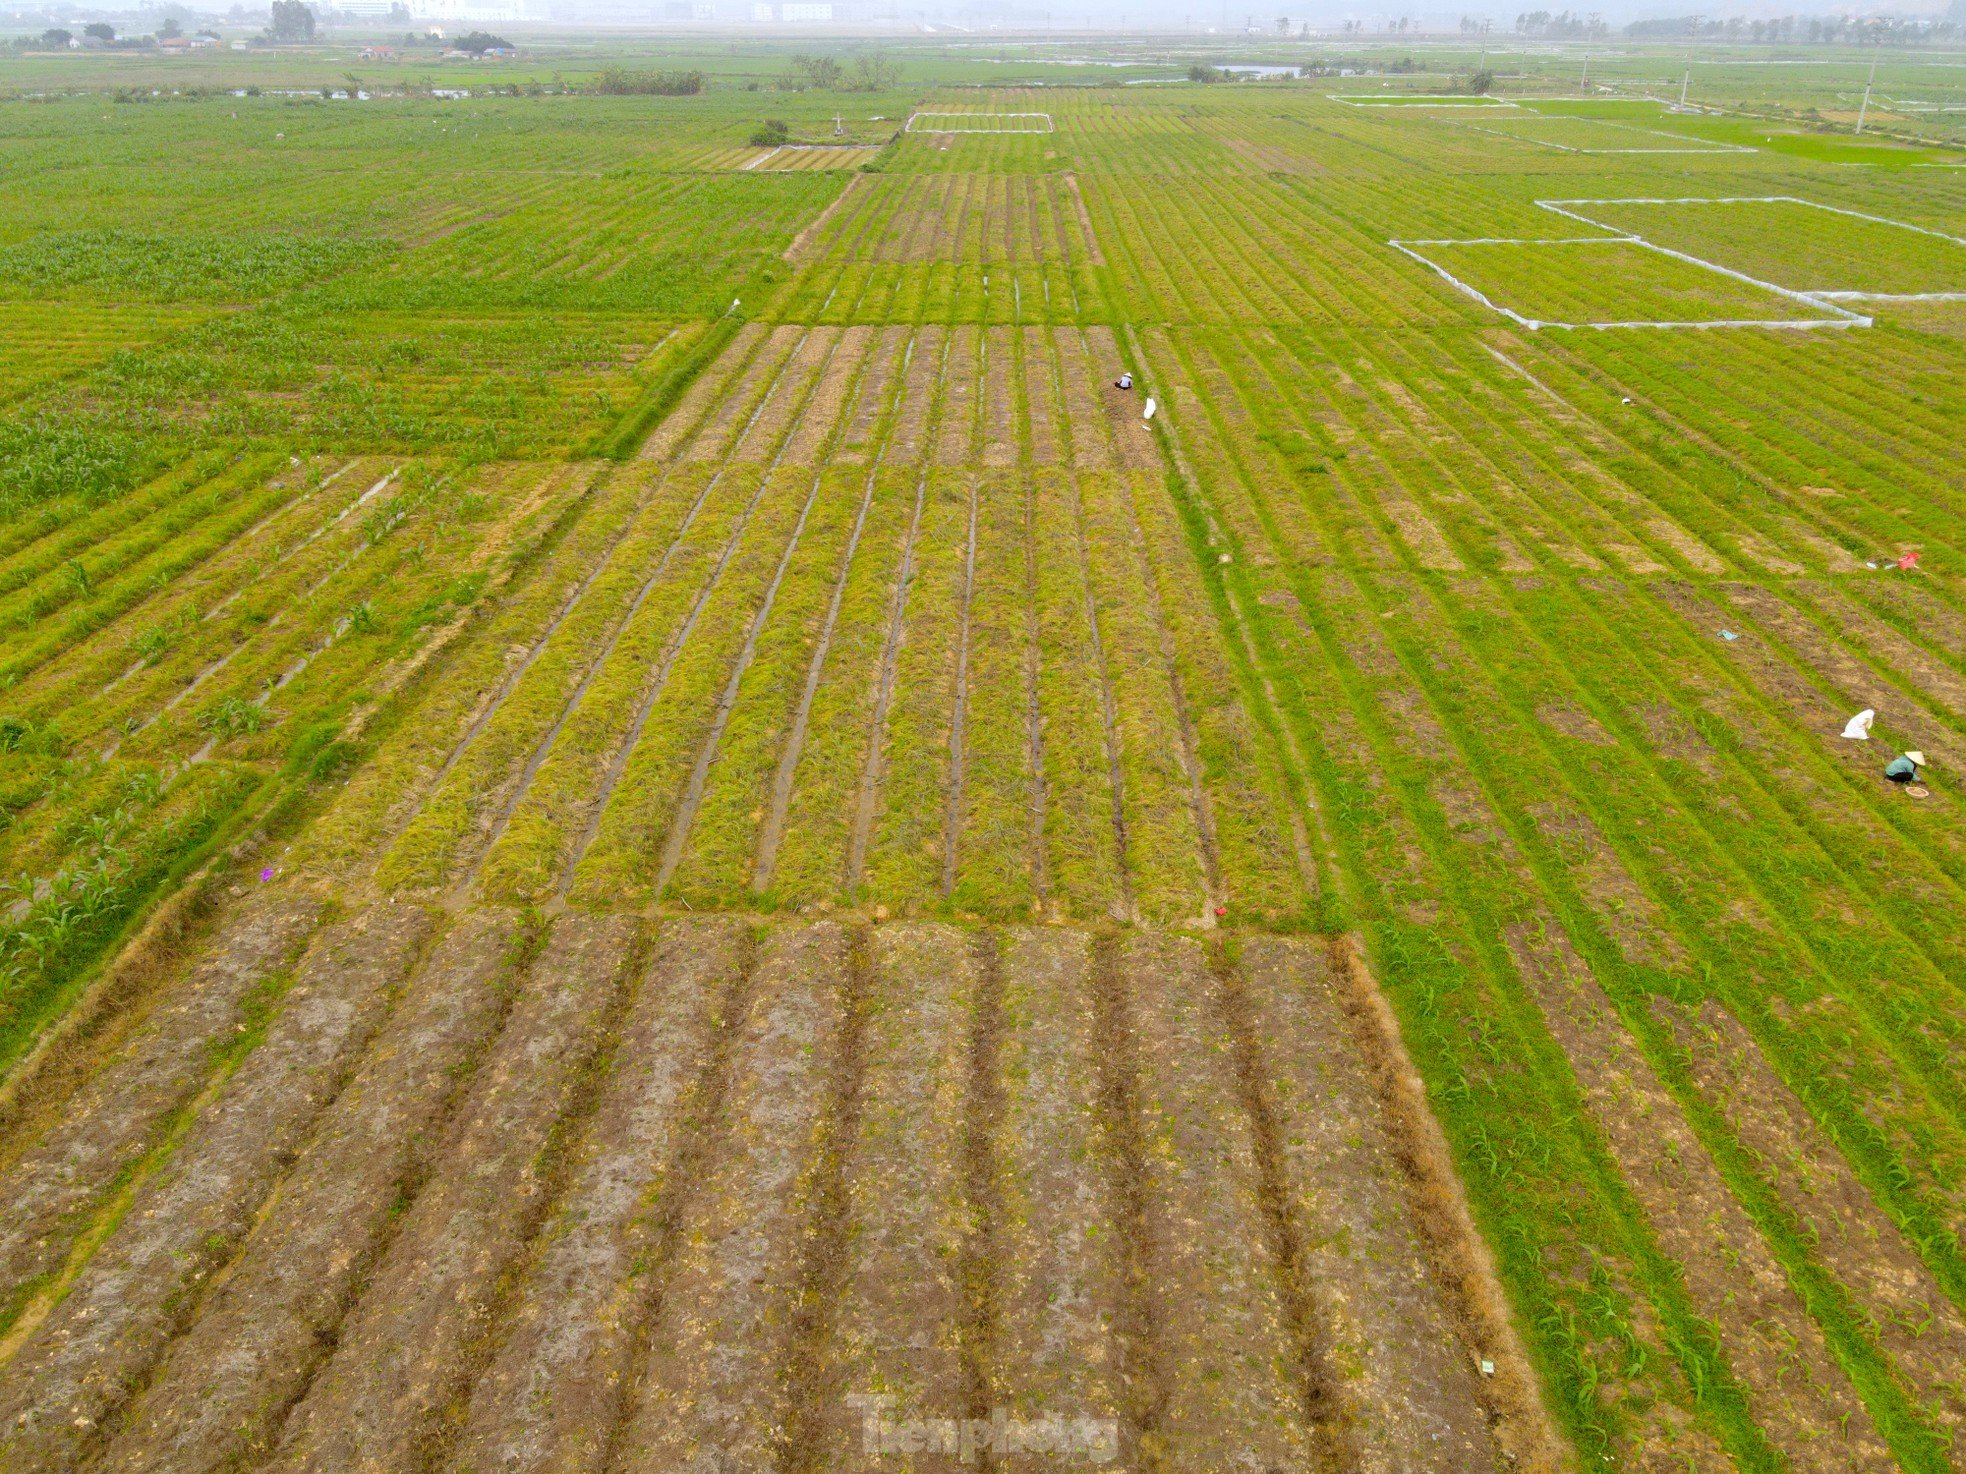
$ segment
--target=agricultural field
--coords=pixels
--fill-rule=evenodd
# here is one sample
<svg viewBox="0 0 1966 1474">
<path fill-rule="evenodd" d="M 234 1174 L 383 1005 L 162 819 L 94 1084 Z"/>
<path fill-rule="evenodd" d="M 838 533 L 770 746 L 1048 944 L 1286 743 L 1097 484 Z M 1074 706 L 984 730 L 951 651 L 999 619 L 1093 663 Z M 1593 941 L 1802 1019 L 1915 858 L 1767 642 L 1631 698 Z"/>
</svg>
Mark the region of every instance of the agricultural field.
<svg viewBox="0 0 1966 1474">
<path fill-rule="evenodd" d="M 545 40 L 503 94 L 278 97 L 304 58 L 206 58 L 210 90 L 111 100 L 156 59 L 104 58 L 98 89 L 48 90 L 56 58 L 0 59 L 1 143 L 0 330 L 0 676 L 0 1468 L 13 1472 L 766 1470 L 1839 1471 L 1966 1470 L 1966 484 L 1966 174 L 1946 138 L 1819 134 L 1746 63 L 1704 76 L 1699 112 L 1666 102 L 1662 55 L 1595 58 L 1587 96 L 1558 52 L 1475 99 L 1456 71 L 1187 85 L 1187 53 L 1072 51 L 1153 86 L 976 85 L 1034 61 L 911 50 L 894 93 L 746 92 L 777 52 L 623 52 L 716 70 L 698 97 L 625 97 L 526 83 L 597 56 Z M 1881 775 L 1903 749 L 1928 759 L 1916 797 Z"/>
</svg>

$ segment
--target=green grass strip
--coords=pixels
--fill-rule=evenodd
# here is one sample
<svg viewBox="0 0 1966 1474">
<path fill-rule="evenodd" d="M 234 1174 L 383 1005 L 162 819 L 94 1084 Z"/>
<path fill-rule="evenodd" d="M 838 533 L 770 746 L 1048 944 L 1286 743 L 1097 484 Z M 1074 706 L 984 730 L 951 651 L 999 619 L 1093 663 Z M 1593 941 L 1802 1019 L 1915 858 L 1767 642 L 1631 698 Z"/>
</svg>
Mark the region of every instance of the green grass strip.
<svg viewBox="0 0 1966 1474">
<path fill-rule="evenodd" d="M 621 422 L 591 443 L 589 454 L 618 461 L 629 460 L 656 427 L 679 402 L 686 391 L 731 340 L 747 319 L 735 313 L 729 313 L 717 320 L 655 384 Z"/>
</svg>

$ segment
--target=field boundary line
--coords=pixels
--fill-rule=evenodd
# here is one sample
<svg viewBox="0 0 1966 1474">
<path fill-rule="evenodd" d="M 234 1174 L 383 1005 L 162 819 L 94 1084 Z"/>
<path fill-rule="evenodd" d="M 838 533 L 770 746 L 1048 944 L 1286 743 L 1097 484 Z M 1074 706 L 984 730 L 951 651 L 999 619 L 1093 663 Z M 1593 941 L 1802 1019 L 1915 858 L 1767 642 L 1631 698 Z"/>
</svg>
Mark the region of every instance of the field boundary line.
<svg viewBox="0 0 1966 1474">
<path fill-rule="evenodd" d="M 563 704 L 549 730 L 539 739 L 485 836 L 479 841 L 475 857 L 463 869 L 454 883 L 454 894 L 460 903 L 513 818 L 564 729 L 654 587 L 668 569 L 676 549 L 694 526 L 695 519 L 723 476 L 722 468 L 706 482 L 667 540 L 663 554 L 608 633 L 602 649 L 589 661 L 574 691 Z M 778 392 L 811 331 L 807 328 L 773 373 L 772 381 L 733 442 L 739 441 Z M 648 495 L 624 523 L 623 537 L 641 512 L 651 505 L 674 471 L 673 465 L 664 467 Z M 607 559 L 597 563 L 594 577 L 612 563 L 612 547 Z M 759 346 L 770 339 L 767 333 L 759 338 Z M 741 530 L 748 506 L 738 524 Z"/>
<path fill-rule="evenodd" d="M 1751 146 L 1717 143 L 1696 147 L 1656 148 L 1592 148 L 1560 143 L 1535 137 L 1453 120 L 1453 126 L 1505 139 L 1582 156 L 1638 155 L 1643 156 L 1722 154 L 1760 152 Z M 1608 120 L 1574 118 L 1536 114 L 1546 121 L 1598 123 L 1610 127 L 1625 127 Z M 1630 131 L 1678 140 L 1681 136 L 1652 129 L 1626 128 Z"/>
<path fill-rule="evenodd" d="M 1750 145 L 1725 143 L 1714 139 L 1707 148 L 1686 148 L 1661 150 L 1627 149 L 1584 150 L 1591 153 L 1695 153 L 1708 152 L 1731 153 L 1756 153 L 1762 151 Z M 1609 127 L 1642 134 L 1683 141 L 1686 136 L 1613 119 L 1585 119 Z M 1541 115 L 1548 117 L 1567 118 L 1567 115 Z"/>
<path fill-rule="evenodd" d="M 752 618 L 713 715 L 710 728 L 701 741 L 687 785 L 668 824 L 652 891 L 652 902 L 657 905 L 682 862 L 713 763 L 786 574 L 797 553 L 812 510 L 822 494 L 830 451 L 850 422 L 850 410 L 879 345 L 879 336 L 870 336 L 870 352 L 864 352 L 855 366 L 839 413 L 818 456 L 807 494 L 770 582 Z M 811 409 L 810 393 L 780 446 L 772 464 L 775 471 Z M 815 377 L 815 391 L 852 329 L 842 327 Z M 854 535 L 855 542 L 872 491 L 873 477 L 870 471 Z M 837 589 L 842 589 L 846 564 L 842 563 Z"/>
<path fill-rule="evenodd" d="M 798 412 L 784 432 L 751 497 L 734 522 L 718 560 L 706 576 L 682 624 L 672 632 L 630 724 L 616 748 L 576 844 L 566 860 L 552 897 L 555 908 L 564 906 L 580 862 L 598 836 L 607 804 L 627 767 L 666 686 L 667 679 L 731 560 L 736 556 L 753 511 L 762 500 L 815 392 L 845 337 L 841 329 L 803 390 Z M 806 326 L 741 431 L 729 442 L 734 447 L 742 442 L 783 385 L 815 329 Z M 578 701 L 614 650 L 633 613 L 617 628 L 617 638 L 597 657 L 575 700 L 569 702 L 555 731 L 570 720 Z M 733 461 L 726 459 L 706 484 L 700 503 L 721 480 Z M 488 857 L 491 848 L 488 844 L 481 853 Z"/>
<path fill-rule="evenodd" d="M 1784 287 L 1656 243 L 1634 233 L 1607 236 L 1539 239 L 1486 238 L 1451 239 L 1437 238 L 1389 239 L 1387 244 L 1436 273 L 1453 287 L 1499 314 L 1534 332 L 1547 328 L 1571 330 L 1759 328 L 1782 330 L 1842 329 L 1874 326 L 1874 318 L 1851 311 L 1819 296 Z M 1831 314 L 1820 318 L 1723 318 L 1704 320 L 1643 319 L 1576 322 L 1531 318 L 1501 304 L 1414 247 L 1476 245 L 1524 246 L 1613 244 L 1635 246 L 1732 279 Z M 1537 201 L 1537 205 L 1600 230 L 1617 229 L 1561 207 L 1569 203 L 1630 203 L 1636 201 Z"/>
<path fill-rule="evenodd" d="M 896 409 L 905 393 L 906 377 L 919 335 L 912 327 L 884 413 L 883 433 L 870 461 L 855 519 L 837 569 L 825 619 L 811 658 L 793 723 L 774 774 L 772 796 L 754 860 L 752 890 L 760 894 L 768 888 L 782 838 L 813 705 L 820 684 L 864 528 L 874 497 L 882 458 L 892 441 Z"/>
<path fill-rule="evenodd" d="M 877 799 L 885 771 L 885 734 L 896 682 L 899 650 L 904 637 L 908 595 L 915 576 L 914 562 L 932 462 L 933 437 L 940 428 L 945 391 L 943 387 L 955 332 L 945 326 L 930 412 L 922 432 L 922 460 L 916 481 L 914 505 L 889 605 L 888 628 L 883 644 L 868 749 L 855 799 L 845 886 L 850 895 L 859 891 L 864 875 L 867 849 L 871 840 Z"/>
<path fill-rule="evenodd" d="M 1537 205 L 1605 229 L 1613 229 L 1561 207 L 1572 205 L 1613 205 L 1792 204 L 1929 235 L 1965 247 L 1966 239 L 1935 229 L 1864 212 L 1789 195 L 1764 195 L 1760 196 L 1645 196 L 1537 199 Z"/>
<path fill-rule="evenodd" d="M 1474 109 L 1531 111 L 1518 102 L 1500 99 L 1488 102 L 1462 100 L 1462 94 L 1324 94 L 1326 100 L 1357 108 L 1390 108 L 1409 107 L 1421 112 L 1447 109 Z"/>
<path fill-rule="evenodd" d="M 1878 301 L 1891 302 L 1947 301 L 1966 301 L 1966 290 L 1913 293 L 1894 293 L 1848 290 L 1825 291 L 1812 289 L 1809 295 L 1828 300 Z"/>
<path fill-rule="evenodd" d="M 1536 200 L 1537 206 L 1602 229 L 1615 229 L 1566 206 L 1603 205 L 1791 204 L 1929 236 L 1965 248 L 1966 239 L 1935 229 L 1864 212 L 1792 196 L 1776 196 L 1723 196 L 1704 198 L 1637 197 L 1582 199 Z M 1915 293 L 1811 288 L 1794 290 L 1793 295 L 1833 307 L 1836 301 L 1966 301 L 1966 289 Z M 1635 235 L 1634 239 L 1656 250 L 1677 254 Z"/>
<path fill-rule="evenodd" d="M 949 779 L 945 805 L 942 882 L 943 899 L 949 899 L 955 891 L 964 815 L 971 642 L 978 518 L 983 478 L 979 469 L 972 467 L 968 475 L 969 483 L 961 605 L 949 742 Z M 970 409 L 972 445 L 982 432 L 985 407 L 989 397 L 989 329 L 985 327 L 977 329 L 976 390 Z"/>
</svg>

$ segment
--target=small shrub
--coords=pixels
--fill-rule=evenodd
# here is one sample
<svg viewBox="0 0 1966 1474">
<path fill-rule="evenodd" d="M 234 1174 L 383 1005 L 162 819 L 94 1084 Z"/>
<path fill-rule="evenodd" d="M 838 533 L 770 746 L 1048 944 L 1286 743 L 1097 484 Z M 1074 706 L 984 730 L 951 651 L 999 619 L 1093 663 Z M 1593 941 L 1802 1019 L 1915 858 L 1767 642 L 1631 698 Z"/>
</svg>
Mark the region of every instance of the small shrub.
<svg viewBox="0 0 1966 1474">
<path fill-rule="evenodd" d="M 257 733 L 263 728 L 266 714 L 263 708 L 233 695 L 225 698 L 204 713 L 200 720 L 203 727 L 222 739 Z"/>
<path fill-rule="evenodd" d="M 705 73 L 696 70 L 630 71 L 617 65 L 604 68 L 597 78 L 596 91 L 605 95 L 643 95 L 684 96 L 697 95 L 703 91 L 706 80 Z"/>
</svg>

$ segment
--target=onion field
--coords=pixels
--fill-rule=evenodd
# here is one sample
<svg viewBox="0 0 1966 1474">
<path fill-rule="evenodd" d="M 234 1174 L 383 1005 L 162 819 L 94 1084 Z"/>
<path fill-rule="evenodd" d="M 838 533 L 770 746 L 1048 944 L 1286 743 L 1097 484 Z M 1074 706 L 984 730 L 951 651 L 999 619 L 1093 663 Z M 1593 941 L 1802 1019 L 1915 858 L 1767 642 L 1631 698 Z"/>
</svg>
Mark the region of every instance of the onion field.
<svg viewBox="0 0 1966 1474">
<path fill-rule="evenodd" d="M 1966 681 L 1966 175 L 1941 141 L 1817 139 L 1746 84 L 1702 112 L 1543 74 L 1481 101 L 1432 75 L 1150 86 L 954 86 L 924 62 L 882 94 L 232 96 L 0 98 L 0 795 L 0 1468 L 13 1472 L 758 1470 L 1857 1471 L 1966 1469 Z M 794 120 L 789 146 L 746 142 L 766 112 Z M 1882 777 L 1902 750 L 1925 755 L 1915 790 Z"/>
</svg>

